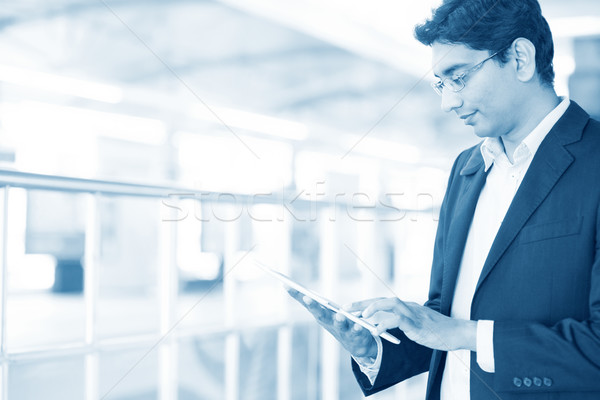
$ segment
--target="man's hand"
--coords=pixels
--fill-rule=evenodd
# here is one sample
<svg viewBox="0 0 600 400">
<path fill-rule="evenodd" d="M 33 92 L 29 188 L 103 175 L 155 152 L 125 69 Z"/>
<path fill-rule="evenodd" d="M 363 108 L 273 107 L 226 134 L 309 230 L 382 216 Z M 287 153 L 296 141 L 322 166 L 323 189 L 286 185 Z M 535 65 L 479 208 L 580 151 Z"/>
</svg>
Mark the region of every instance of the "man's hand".
<svg viewBox="0 0 600 400">
<path fill-rule="evenodd" d="M 378 313 L 375 317 L 378 330 L 380 332 L 397 327 L 403 331 L 408 338 L 424 346 L 434 349 L 449 351 L 447 350 L 467 349 L 476 352 L 476 341 L 477 323 L 473 321 L 461 320 L 448 317 L 427 307 L 414 303 L 404 302 L 397 298 L 380 298 L 357 302 L 344 309 L 348 311 L 362 311 L 362 317 L 367 318 L 371 317 Z"/>
<path fill-rule="evenodd" d="M 322 306 L 316 302 L 293 289 L 288 288 L 288 293 L 308 310 L 322 327 L 332 334 L 337 341 L 353 356 L 359 358 L 367 357 L 373 359 L 377 358 L 377 344 L 371 333 L 366 329 L 361 326 L 350 321 L 342 315 L 334 312 Z"/>
</svg>

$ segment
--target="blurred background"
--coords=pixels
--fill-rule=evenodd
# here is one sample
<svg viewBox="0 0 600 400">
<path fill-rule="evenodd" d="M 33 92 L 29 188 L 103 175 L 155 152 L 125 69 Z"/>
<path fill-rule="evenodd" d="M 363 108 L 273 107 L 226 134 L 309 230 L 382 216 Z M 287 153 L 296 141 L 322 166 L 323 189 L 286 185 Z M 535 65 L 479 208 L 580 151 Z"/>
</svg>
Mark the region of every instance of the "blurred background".
<svg viewBox="0 0 600 400">
<path fill-rule="evenodd" d="M 426 18 L 438 0 L 319 0 L 195 0 L 8 0 L 0 6 L 0 367 L 0 399 L 321 399 L 363 399 L 350 370 L 350 358 L 275 281 L 254 267 L 256 259 L 341 303 L 376 296 L 398 296 L 407 300 L 425 302 L 438 211 L 452 162 L 458 152 L 478 141 L 453 115 L 445 115 L 433 90 L 429 50 L 412 37 L 412 27 Z M 600 3 L 596 0 L 540 0 L 555 37 L 556 92 L 577 102 L 598 119 L 600 113 Z M 373 397 L 377 399 L 423 399 L 426 376 L 421 375 Z"/>
</svg>

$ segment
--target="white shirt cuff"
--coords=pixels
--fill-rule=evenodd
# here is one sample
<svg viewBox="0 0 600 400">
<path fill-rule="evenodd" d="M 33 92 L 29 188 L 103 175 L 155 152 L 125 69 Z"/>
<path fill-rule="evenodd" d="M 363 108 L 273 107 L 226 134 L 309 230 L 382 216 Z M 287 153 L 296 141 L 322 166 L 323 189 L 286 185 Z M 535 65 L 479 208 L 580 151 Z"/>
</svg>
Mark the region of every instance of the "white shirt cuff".
<svg viewBox="0 0 600 400">
<path fill-rule="evenodd" d="M 365 374 L 371 383 L 373 385 L 380 369 L 382 360 L 382 356 L 383 348 L 381 338 L 378 336 L 373 336 L 376 341 L 378 349 L 377 357 L 374 361 L 366 357 L 353 357 L 360 369 L 363 374 Z"/>
<path fill-rule="evenodd" d="M 477 363 L 482 370 L 489 373 L 494 373 L 495 371 L 494 351 L 493 344 L 493 331 L 494 321 L 488 320 L 479 320 L 477 324 L 476 349 L 477 353 Z"/>
</svg>

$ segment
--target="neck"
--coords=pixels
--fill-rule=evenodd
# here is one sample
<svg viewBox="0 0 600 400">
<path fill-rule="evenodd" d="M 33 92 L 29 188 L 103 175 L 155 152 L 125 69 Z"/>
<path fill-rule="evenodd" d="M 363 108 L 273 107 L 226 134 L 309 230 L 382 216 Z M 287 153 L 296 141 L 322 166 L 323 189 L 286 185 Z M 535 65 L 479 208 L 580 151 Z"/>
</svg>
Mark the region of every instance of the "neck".
<svg viewBox="0 0 600 400">
<path fill-rule="evenodd" d="M 520 125 L 509 133 L 501 137 L 505 152 L 510 162 L 513 163 L 513 154 L 515 150 L 520 144 L 551 111 L 560 103 L 560 99 L 556 94 L 553 88 L 540 88 L 540 92 L 528 94 L 525 98 L 527 99 L 520 107 L 520 116 L 519 121 L 523 121 Z"/>
</svg>

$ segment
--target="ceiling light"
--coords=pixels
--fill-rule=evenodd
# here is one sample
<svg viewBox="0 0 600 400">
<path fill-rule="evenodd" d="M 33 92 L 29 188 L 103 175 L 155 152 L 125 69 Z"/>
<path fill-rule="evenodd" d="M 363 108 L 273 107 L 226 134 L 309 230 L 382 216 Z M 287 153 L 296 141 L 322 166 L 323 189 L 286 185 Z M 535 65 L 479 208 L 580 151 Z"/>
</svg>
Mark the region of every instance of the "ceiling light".
<svg viewBox="0 0 600 400">
<path fill-rule="evenodd" d="M 15 103 L 0 103 L 0 109 L 3 113 L 3 125 L 6 131 L 17 135 L 30 143 L 37 143 L 35 138 L 51 135 L 64 138 L 82 138 L 86 133 L 89 138 L 97 137 L 107 137 L 151 145 L 163 145 L 167 139 L 167 132 L 166 125 L 161 120 L 67 106 L 31 101 Z M 37 118 L 30 118 L 33 114 Z"/>
<path fill-rule="evenodd" d="M 66 95 L 70 95 L 113 104 L 118 103 L 122 100 L 123 96 L 122 90 L 115 86 L 93 82 L 41 72 L 35 71 L 4 65 L 0 65 L 0 81 Z"/>
<path fill-rule="evenodd" d="M 215 107 L 211 106 L 210 109 L 203 105 L 197 105 L 192 108 L 191 114 L 193 117 L 218 124 L 223 124 L 229 127 L 234 127 L 253 131 L 281 138 L 295 140 L 305 140 L 308 136 L 308 128 L 304 124 L 292 121 L 240 110 L 222 107 Z"/>
<path fill-rule="evenodd" d="M 367 137 L 357 143 L 353 150 L 357 153 L 361 153 L 365 155 L 383 158 L 403 163 L 414 164 L 420 160 L 420 152 L 418 148 L 414 146 L 392 141 Z"/>
</svg>

